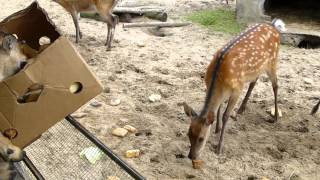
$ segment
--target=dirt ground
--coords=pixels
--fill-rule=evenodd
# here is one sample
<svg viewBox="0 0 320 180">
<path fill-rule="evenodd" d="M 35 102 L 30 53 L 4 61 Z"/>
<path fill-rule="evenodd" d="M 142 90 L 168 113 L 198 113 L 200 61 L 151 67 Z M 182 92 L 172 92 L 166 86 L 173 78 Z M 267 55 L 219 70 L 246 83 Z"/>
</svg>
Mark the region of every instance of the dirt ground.
<svg viewBox="0 0 320 180">
<path fill-rule="evenodd" d="M 163 32 L 168 36 L 158 37 L 150 34 L 148 30 L 141 28 L 123 29 L 120 24 L 116 30 L 113 50 L 107 52 L 104 45 L 106 38 L 106 24 L 88 19 L 80 19 L 80 26 L 84 35 L 77 47 L 86 60 L 92 70 L 101 81 L 107 90 L 93 100 L 102 104 L 102 107 L 94 107 L 89 104 L 81 108 L 78 112 L 88 113 L 86 117 L 78 120 L 93 132 L 105 143 L 148 179 L 260 179 L 264 177 L 271 179 L 315 180 L 320 179 L 320 113 L 314 116 L 308 115 L 320 96 L 320 49 L 300 49 L 281 45 L 279 59 L 279 104 L 284 116 L 275 124 L 266 122 L 272 118 L 268 112 L 274 101 L 271 84 L 264 74 L 259 80 L 254 90 L 245 113 L 238 116 L 238 121 L 230 120 L 226 131 L 223 155 L 218 156 L 213 152 L 218 140 L 216 135 L 212 134 L 202 154 L 202 158 L 205 162 L 204 168 L 200 170 L 193 170 L 190 160 L 186 156 L 188 152 L 189 141 L 186 135 L 189 124 L 189 120 L 184 113 L 182 108 L 178 104 L 185 101 L 193 107 L 198 110 L 202 107 L 205 95 L 205 87 L 202 77 L 215 51 L 226 43 L 232 36 L 218 32 L 214 32 L 197 25 L 191 25 L 186 27 L 167 29 Z M 59 29 L 74 42 L 75 29 L 71 17 L 56 3 L 46 0 L 39 0 L 41 6 L 45 8 Z M 178 0 L 170 4 L 170 20 L 182 20 L 185 13 L 201 9 L 219 7 L 218 1 L 210 0 Z M 30 0 L 10 0 L 5 3 L 1 0 L 2 8 L 0 15 L 1 19 L 12 13 L 29 5 Z M 112 128 L 130 124 L 143 133 L 137 134 L 130 134 L 122 139 L 111 135 Z M 140 149 L 142 154 L 139 158 L 127 159 L 122 156 L 127 149 Z M 148 97 L 153 94 L 158 94 L 162 96 L 159 102 L 149 102 Z M 120 106 L 110 106 L 111 98 L 118 98 L 122 100 Z"/>
</svg>

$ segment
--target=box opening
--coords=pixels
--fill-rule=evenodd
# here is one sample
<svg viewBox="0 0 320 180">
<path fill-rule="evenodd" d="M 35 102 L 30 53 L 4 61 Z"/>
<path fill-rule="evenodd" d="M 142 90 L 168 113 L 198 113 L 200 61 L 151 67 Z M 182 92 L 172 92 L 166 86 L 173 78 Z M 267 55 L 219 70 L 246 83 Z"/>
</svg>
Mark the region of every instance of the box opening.
<svg viewBox="0 0 320 180">
<path fill-rule="evenodd" d="M 83 88 L 83 85 L 79 82 L 75 82 L 71 84 L 69 88 L 69 91 L 73 94 L 77 94 L 81 92 Z"/>
</svg>

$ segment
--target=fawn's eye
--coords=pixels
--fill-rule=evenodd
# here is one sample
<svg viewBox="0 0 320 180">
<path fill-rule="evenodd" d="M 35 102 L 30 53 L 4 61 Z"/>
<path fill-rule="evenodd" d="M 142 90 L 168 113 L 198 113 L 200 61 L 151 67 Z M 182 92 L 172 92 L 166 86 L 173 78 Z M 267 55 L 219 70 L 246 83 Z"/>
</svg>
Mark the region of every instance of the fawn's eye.
<svg viewBox="0 0 320 180">
<path fill-rule="evenodd" d="M 203 142 L 204 138 L 199 138 L 198 140 L 200 143 Z"/>
</svg>

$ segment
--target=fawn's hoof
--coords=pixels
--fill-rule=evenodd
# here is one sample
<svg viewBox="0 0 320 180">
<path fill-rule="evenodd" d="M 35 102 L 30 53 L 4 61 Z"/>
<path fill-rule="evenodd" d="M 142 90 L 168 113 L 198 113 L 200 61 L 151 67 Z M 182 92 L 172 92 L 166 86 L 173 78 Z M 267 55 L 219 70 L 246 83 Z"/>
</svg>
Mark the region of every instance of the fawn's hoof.
<svg viewBox="0 0 320 180">
<path fill-rule="evenodd" d="M 245 108 L 241 107 L 240 107 L 237 112 L 237 114 L 243 114 L 245 110 Z"/>
</svg>

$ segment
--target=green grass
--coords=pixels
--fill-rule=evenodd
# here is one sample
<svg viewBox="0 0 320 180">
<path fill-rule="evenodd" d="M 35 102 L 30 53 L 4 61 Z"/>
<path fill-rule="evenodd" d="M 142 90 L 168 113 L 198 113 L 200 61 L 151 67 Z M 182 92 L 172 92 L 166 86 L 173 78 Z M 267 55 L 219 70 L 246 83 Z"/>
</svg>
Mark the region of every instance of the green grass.
<svg viewBox="0 0 320 180">
<path fill-rule="evenodd" d="M 195 12 L 187 16 L 187 19 L 195 23 L 200 24 L 213 30 L 214 31 L 227 32 L 225 33 L 234 34 L 239 33 L 245 27 L 243 26 L 245 25 L 237 23 L 235 11 L 227 9 L 216 9 L 214 10 L 206 10 Z"/>
</svg>

